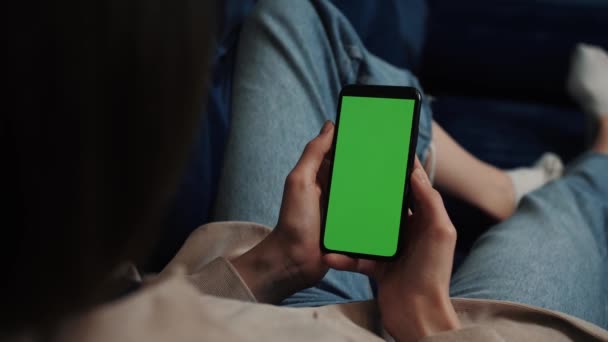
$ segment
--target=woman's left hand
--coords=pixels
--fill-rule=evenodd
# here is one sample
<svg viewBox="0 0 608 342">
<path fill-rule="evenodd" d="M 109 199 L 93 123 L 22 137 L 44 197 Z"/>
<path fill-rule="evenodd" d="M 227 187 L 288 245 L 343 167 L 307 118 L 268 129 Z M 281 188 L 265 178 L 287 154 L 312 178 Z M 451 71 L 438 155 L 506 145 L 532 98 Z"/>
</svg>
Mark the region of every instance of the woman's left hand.
<svg viewBox="0 0 608 342">
<path fill-rule="evenodd" d="M 324 125 L 319 135 L 307 144 L 301 157 L 297 164 L 287 177 L 277 226 L 262 242 L 246 253 L 232 262 L 259 301 L 275 303 L 302 289 L 309 287 L 320 281 L 329 268 L 323 261 L 319 243 L 320 239 L 321 209 L 324 205 L 330 164 L 327 158 L 332 146 L 334 131 L 334 124 L 328 121 Z"/>
<path fill-rule="evenodd" d="M 456 238 L 456 231 L 445 209 L 440 195 L 432 186 L 417 158 L 410 182 L 414 201 L 414 213 L 407 218 L 403 250 L 401 256 L 393 262 L 384 262 L 362 259 L 357 259 L 338 254 L 327 254 L 323 259 L 333 268 L 363 273 L 375 279 L 378 285 L 378 302 L 384 326 L 391 335 L 399 340 L 415 340 L 434 333 L 458 328 L 460 324 L 449 297 L 449 288 Z"/>
</svg>

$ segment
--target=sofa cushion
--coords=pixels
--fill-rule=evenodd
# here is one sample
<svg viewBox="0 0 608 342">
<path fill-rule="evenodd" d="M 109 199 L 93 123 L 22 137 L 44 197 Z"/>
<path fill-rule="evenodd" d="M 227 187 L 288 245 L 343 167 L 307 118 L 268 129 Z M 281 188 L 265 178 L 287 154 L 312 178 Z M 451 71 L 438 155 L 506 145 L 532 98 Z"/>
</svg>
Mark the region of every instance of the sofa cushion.
<svg viewBox="0 0 608 342">
<path fill-rule="evenodd" d="M 565 92 L 565 83 L 571 53 L 576 43 L 585 42 L 608 47 L 608 37 L 605 26 L 608 21 L 608 2 L 601 0 L 541 0 L 537 1 L 519 0 L 489 2 L 480 0 L 461 1 L 443 0 L 429 0 L 429 24 L 421 74 L 422 84 L 432 93 L 498 97 L 561 104 L 569 103 L 570 99 Z"/>
</svg>

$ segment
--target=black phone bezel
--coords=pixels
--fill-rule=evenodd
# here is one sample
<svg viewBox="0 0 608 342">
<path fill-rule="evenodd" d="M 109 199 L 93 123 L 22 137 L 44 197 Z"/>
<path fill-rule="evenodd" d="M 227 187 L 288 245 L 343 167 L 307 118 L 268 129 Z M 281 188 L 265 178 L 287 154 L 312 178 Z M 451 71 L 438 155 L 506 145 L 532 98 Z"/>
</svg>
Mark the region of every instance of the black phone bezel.
<svg viewBox="0 0 608 342">
<path fill-rule="evenodd" d="M 327 196 L 323 208 L 321 220 L 321 224 L 320 247 L 323 253 L 334 253 L 346 255 L 356 258 L 360 258 L 385 261 L 394 260 L 399 257 L 403 246 L 403 234 L 408 214 L 410 190 L 410 179 L 415 159 L 409 156 L 415 156 L 418 135 L 420 110 L 422 99 L 421 93 L 415 87 L 389 86 L 365 85 L 347 85 L 340 91 L 333 140 L 330 158 L 330 167 L 327 188 Z M 327 248 L 324 243 L 326 221 L 333 173 L 334 159 L 339 129 L 342 100 L 344 96 L 411 99 L 415 101 L 412 126 L 412 132 L 410 136 L 410 147 L 408 152 L 408 162 L 406 170 L 406 176 L 404 184 L 404 192 L 402 204 L 400 223 L 397 246 L 395 254 L 388 256 L 358 253 L 334 250 Z"/>
</svg>

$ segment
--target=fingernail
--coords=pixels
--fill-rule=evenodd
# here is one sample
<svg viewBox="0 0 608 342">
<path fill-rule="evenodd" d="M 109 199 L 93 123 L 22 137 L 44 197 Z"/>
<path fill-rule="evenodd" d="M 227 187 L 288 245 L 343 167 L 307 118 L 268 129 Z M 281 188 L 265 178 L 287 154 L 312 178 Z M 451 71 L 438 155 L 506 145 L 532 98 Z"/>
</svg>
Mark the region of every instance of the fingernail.
<svg viewBox="0 0 608 342">
<path fill-rule="evenodd" d="M 428 181 L 427 177 L 425 173 L 421 168 L 417 167 L 414 171 L 414 177 L 416 177 L 422 184 L 426 184 Z"/>
<path fill-rule="evenodd" d="M 331 128 L 331 121 L 327 120 L 324 124 L 320 132 L 320 135 L 325 134 L 329 132 Z"/>
</svg>

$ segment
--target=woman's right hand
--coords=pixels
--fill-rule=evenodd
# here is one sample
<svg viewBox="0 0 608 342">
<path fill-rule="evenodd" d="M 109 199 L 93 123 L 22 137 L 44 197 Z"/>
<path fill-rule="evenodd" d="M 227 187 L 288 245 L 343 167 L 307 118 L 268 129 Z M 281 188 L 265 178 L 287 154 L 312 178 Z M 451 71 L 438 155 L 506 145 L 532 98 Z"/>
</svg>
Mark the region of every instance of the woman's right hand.
<svg viewBox="0 0 608 342">
<path fill-rule="evenodd" d="M 385 328 L 391 335 L 399 340 L 415 340 L 438 332 L 460 328 L 460 324 L 449 297 L 449 284 L 451 275 L 456 238 L 456 231 L 445 209 L 440 195 L 432 186 L 417 158 L 411 180 L 411 187 L 415 203 L 415 212 L 408 217 L 401 256 L 398 260 L 391 262 L 384 262 L 353 258 L 337 254 L 326 254 L 323 260 L 332 268 L 363 273 L 375 279 L 378 285 L 378 302 Z"/>
</svg>

